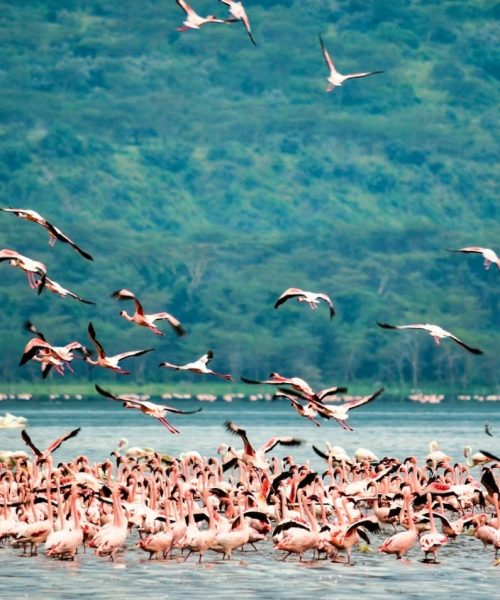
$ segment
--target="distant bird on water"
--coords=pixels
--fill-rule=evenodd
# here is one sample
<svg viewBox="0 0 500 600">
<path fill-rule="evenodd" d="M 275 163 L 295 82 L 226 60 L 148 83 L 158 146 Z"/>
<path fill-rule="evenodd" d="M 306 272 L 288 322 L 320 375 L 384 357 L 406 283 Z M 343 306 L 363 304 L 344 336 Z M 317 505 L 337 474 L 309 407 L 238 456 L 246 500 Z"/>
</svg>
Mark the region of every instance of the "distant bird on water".
<svg viewBox="0 0 500 600">
<path fill-rule="evenodd" d="M 36 211 L 28 209 L 10 208 L 0 208 L 0 211 L 13 213 L 20 218 L 23 219 L 34 222 L 44 227 L 49 232 L 49 243 L 52 247 L 57 240 L 67 243 L 71 246 L 82 256 L 88 260 L 93 260 L 92 256 L 80 248 L 76 243 L 63 233 L 60 229 L 53 225 L 38 213 Z"/>
<path fill-rule="evenodd" d="M 310 292 L 297 288 L 288 288 L 283 292 L 275 303 L 274 308 L 276 309 L 288 300 L 292 298 L 296 298 L 298 302 L 304 302 L 308 303 L 311 309 L 316 310 L 320 302 L 323 301 L 328 305 L 329 309 L 330 319 L 332 319 L 335 314 L 335 312 L 332 301 L 328 295 L 324 293 L 318 293 Z"/>
<path fill-rule="evenodd" d="M 162 405 L 147 401 L 141 400 L 132 395 L 123 394 L 118 396 L 110 392 L 105 390 L 96 384 L 95 388 L 97 392 L 105 397 L 122 402 L 124 407 L 140 410 L 144 414 L 154 417 L 165 427 L 172 433 L 179 433 L 179 430 L 172 425 L 164 416 L 169 412 L 177 414 L 193 414 L 201 411 L 201 408 L 190 411 L 184 411 L 166 405 Z"/>
<path fill-rule="evenodd" d="M 377 322 L 380 327 L 386 329 L 420 329 L 428 332 L 435 340 L 436 344 L 440 344 L 441 339 L 449 338 L 473 354 L 480 355 L 484 353 L 480 349 L 469 346 L 451 333 L 436 325 L 428 324 L 419 324 L 397 325 L 398 326 Z"/>
<path fill-rule="evenodd" d="M 118 364 L 121 360 L 131 357 L 139 356 L 154 350 L 154 348 L 125 352 L 111 356 L 107 356 L 102 346 L 97 339 L 96 336 L 95 330 L 92 323 L 89 323 L 88 330 L 88 334 L 90 339 L 96 348 L 98 356 L 96 360 L 91 359 L 88 353 L 85 355 L 84 360 L 89 364 L 111 369 L 121 374 L 130 374 L 130 371 L 123 370 Z"/>
<path fill-rule="evenodd" d="M 491 264 L 496 264 L 496 265 L 500 271 L 500 259 L 498 255 L 492 249 L 472 246 L 473 247 L 467 247 L 455 250 L 448 250 L 451 252 L 472 253 L 481 254 L 484 259 L 484 267 L 487 271 L 490 268 Z"/>
<path fill-rule="evenodd" d="M 487 421 L 484 426 L 484 430 L 487 435 L 493 437 L 493 435 L 491 431 L 491 427 L 489 423 Z"/>
<path fill-rule="evenodd" d="M 185 11 L 186 15 L 186 19 L 183 23 L 183 27 L 178 27 L 177 30 L 182 32 L 191 29 L 198 29 L 202 26 L 209 23 L 225 23 L 225 20 L 219 19 L 214 15 L 210 15 L 203 17 L 197 14 L 185 0 L 176 0 L 177 4 Z"/>
<path fill-rule="evenodd" d="M 322 52 L 326 63 L 330 71 L 330 73 L 326 80 L 330 83 L 326 89 L 327 92 L 331 92 L 335 87 L 342 86 L 346 80 L 358 78 L 362 78 L 377 74 L 383 73 L 383 71 L 377 71 L 354 73 L 343 75 L 336 70 L 334 63 L 324 44 L 321 36 L 319 36 Z"/>
<path fill-rule="evenodd" d="M 242 21 L 249 37 L 251 41 L 255 46 L 257 45 L 252 35 L 251 30 L 250 22 L 242 2 L 240 2 L 233 0 L 218 0 L 229 8 L 229 13 L 233 16 L 226 20 L 227 23 L 232 22 Z"/>
<path fill-rule="evenodd" d="M 232 381 L 232 376 L 229 374 L 222 374 L 214 371 L 208 368 L 208 364 L 214 359 L 214 353 L 210 350 L 196 361 L 182 365 L 176 365 L 166 362 L 159 363 L 159 366 L 178 370 L 195 372 L 196 373 L 213 375 L 227 380 Z"/>
<path fill-rule="evenodd" d="M 158 320 L 166 320 L 178 336 L 183 336 L 186 332 L 179 320 L 172 315 L 166 312 L 162 312 L 151 314 L 145 314 L 142 305 L 134 294 L 130 291 L 126 289 L 121 289 L 112 293 L 111 297 L 120 300 L 133 300 L 135 306 L 135 310 L 134 314 L 130 315 L 125 311 L 121 311 L 120 315 L 127 320 L 148 328 L 157 335 L 164 336 L 165 334 L 153 324 Z"/>
<path fill-rule="evenodd" d="M 38 289 L 38 296 L 43 290 L 45 285 L 47 269 L 44 263 L 32 259 L 10 249 L 2 249 L 0 252 L 0 262 L 9 261 L 11 266 L 18 267 L 26 273 L 28 280 L 31 289 Z M 40 280 L 35 280 L 35 275 L 40 275 Z"/>
</svg>

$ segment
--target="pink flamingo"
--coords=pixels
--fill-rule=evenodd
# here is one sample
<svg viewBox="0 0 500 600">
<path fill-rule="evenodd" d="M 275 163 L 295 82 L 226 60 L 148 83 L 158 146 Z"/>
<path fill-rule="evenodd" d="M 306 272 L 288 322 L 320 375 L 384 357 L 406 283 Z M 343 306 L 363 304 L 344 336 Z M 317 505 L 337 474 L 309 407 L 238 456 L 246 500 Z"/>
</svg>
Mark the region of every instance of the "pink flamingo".
<svg viewBox="0 0 500 600">
<path fill-rule="evenodd" d="M 120 315 L 127 320 L 148 328 L 157 335 L 164 336 L 165 334 L 153 324 L 157 320 L 166 320 L 178 336 L 183 336 L 186 332 L 179 320 L 172 315 L 166 312 L 162 312 L 151 314 L 145 314 L 142 305 L 134 294 L 130 291 L 126 289 L 121 289 L 112 293 L 111 296 L 119 300 L 133 300 L 135 307 L 135 311 L 133 315 L 129 315 L 126 311 L 121 311 Z"/>
<path fill-rule="evenodd" d="M 222 374 L 214 371 L 208 368 L 208 364 L 214 359 L 214 353 L 210 350 L 196 361 L 182 365 L 177 365 L 166 362 L 159 363 L 159 366 L 183 371 L 190 371 L 196 373 L 213 375 L 230 381 L 234 378 L 229 374 Z"/>
<path fill-rule="evenodd" d="M 410 494 L 406 493 L 405 496 L 405 507 L 408 518 L 408 530 L 397 533 L 386 539 L 379 548 L 379 551 L 388 554 L 396 554 L 397 558 L 401 559 L 403 555 L 407 553 L 415 544 L 418 538 L 417 530 L 413 518 L 412 511 L 410 505 Z"/>
<path fill-rule="evenodd" d="M 324 293 L 316 293 L 307 291 L 297 288 L 287 288 L 280 296 L 274 304 L 274 308 L 276 309 L 288 300 L 292 298 L 296 298 L 298 302 L 305 302 L 309 305 L 311 309 L 316 310 L 318 307 L 320 301 L 324 301 L 328 305 L 330 318 L 331 320 L 335 314 L 333 303 L 330 297 Z"/>
</svg>

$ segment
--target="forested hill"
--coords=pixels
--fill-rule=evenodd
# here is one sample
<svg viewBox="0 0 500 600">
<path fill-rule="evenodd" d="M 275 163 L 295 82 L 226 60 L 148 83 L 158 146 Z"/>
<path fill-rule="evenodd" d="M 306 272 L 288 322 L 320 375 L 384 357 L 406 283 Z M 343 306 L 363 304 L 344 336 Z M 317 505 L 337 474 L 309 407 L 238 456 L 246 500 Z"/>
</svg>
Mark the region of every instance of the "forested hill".
<svg viewBox="0 0 500 600">
<path fill-rule="evenodd" d="M 28 337 L 21 325 L 29 317 L 57 346 L 75 339 L 88 343 L 86 328 L 91 319 L 107 353 L 156 346 L 156 353 L 129 361 L 129 382 L 176 381 L 176 375 L 156 367 L 160 359 L 183 364 L 211 349 L 215 352 L 214 369 L 260 378 L 272 371 L 304 377 L 316 385 L 367 383 L 498 387 L 500 271 L 483 269 L 481 256 L 450 253 L 446 250 L 475 244 L 500 250 L 498 186 L 498 2 L 453 0 L 249 1 L 245 3 L 257 46 L 252 45 L 242 24 L 209 24 L 198 31 L 178 32 L 185 14 L 173 0 L 18 0 L 2 4 L 0 45 L 0 205 L 36 209 L 96 257 L 93 263 L 86 261 L 64 244 L 48 247 L 46 230 L 1 212 L 0 245 L 45 262 L 51 278 L 98 305 L 93 308 L 46 292 L 37 298 L 21 272 L 1 262 L 0 376 L 3 381 L 40 380 L 39 365 L 16 366 Z M 124 286 L 138 294 L 147 312 L 170 311 L 182 320 L 189 334 L 178 340 L 164 323 L 164 339 L 126 322 L 117 315 L 125 306 L 109 298 L 111 291 Z M 486 353 L 475 357 L 448 340 L 438 348 L 424 332 L 381 331 L 376 320 L 396 323 L 435 322 Z M 338 313 L 330 323 L 325 305 L 316 312 L 293 301 L 273 310 L 275 299 L 289 286 L 330 293 Z M 341 73 L 382 70 L 382 74 L 348 82 L 326 94 L 328 69 L 320 52 L 319 33 Z M 124 381 L 123 377 L 79 364 L 71 378 Z M 214 0 L 191 0 L 198 13 L 227 17 L 227 8 Z"/>
</svg>

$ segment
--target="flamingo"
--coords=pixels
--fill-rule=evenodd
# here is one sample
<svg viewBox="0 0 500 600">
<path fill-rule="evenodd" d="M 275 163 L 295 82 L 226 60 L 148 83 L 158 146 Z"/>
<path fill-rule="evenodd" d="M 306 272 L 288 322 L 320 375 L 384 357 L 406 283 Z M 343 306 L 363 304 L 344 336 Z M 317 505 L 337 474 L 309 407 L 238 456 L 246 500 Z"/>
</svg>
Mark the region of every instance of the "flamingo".
<svg viewBox="0 0 500 600">
<path fill-rule="evenodd" d="M 231 421 L 226 421 L 224 425 L 227 431 L 234 435 L 239 436 L 244 445 L 243 451 L 237 457 L 247 464 L 250 464 L 258 468 L 264 469 L 268 469 L 268 462 L 264 455 L 271 451 L 276 445 L 293 446 L 301 445 L 302 441 L 290 436 L 275 436 L 266 441 L 262 446 L 255 450 L 248 439 L 246 431 Z"/>
<path fill-rule="evenodd" d="M 343 387 L 333 386 L 329 388 L 323 389 L 315 393 L 309 384 L 304 380 L 298 377 L 285 377 L 276 372 L 272 372 L 267 380 L 253 380 L 242 376 L 240 377 L 242 381 L 248 384 L 288 385 L 297 391 L 315 400 L 322 402 L 329 396 L 339 393 L 347 392 L 347 388 Z M 286 390 L 281 391 L 286 392 Z"/>
<path fill-rule="evenodd" d="M 77 428 L 59 437 L 50 444 L 45 450 L 41 451 L 32 441 L 26 430 L 22 430 L 21 434 L 22 438 L 25 442 L 32 450 L 36 456 L 38 460 L 47 458 L 56 450 L 61 446 L 61 444 L 67 440 L 77 436 L 81 428 Z"/>
<path fill-rule="evenodd" d="M 321 35 L 319 37 L 322 52 L 326 63 L 330 71 L 327 81 L 330 83 L 326 89 L 327 92 L 331 92 L 335 87 L 342 86 L 346 80 L 358 78 L 362 78 L 377 74 L 383 73 L 383 71 L 375 71 L 358 73 L 354 73 L 343 75 L 336 70 L 334 63 L 323 42 Z"/>
<path fill-rule="evenodd" d="M 473 354 L 480 355 L 484 353 L 480 349 L 469 346 L 457 337 L 439 326 L 430 324 L 420 324 L 398 325 L 397 326 L 379 322 L 376 323 L 382 328 L 387 329 L 418 329 L 426 331 L 433 337 L 438 346 L 440 343 L 441 339 L 449 338 Z"/>
<path fill-rule="evenodd" d="M 251 30 L 250 22 L 242 2 L 234 0 L 218 0 L 229 8 L 229 12 L 232 17 L 226 20 L 227 23 L 233 22 L 242 21 L 249 37 L 254 46 L 257 45 L 252 35 Z"/>
<path fill-rule="evenodd" d="M 91 545 L 96 548 L 95 553 L 98 556 L 109 556 L 110 561 L 114 561 L 114 557 L 117 551 L 125 544 L 128 528 L 127 520 L 120 502 L 119 497 L 118 487 L 114 486 L 112 490 L 113 516 L 113 521 L 102 527 L 93 538 Z"/>
<path fill-rule="evenodd" d="M 28 209 L 6 208 L 0 208 L 1 211 L 11 213 L 22 219 L 34 222 L 44 227 L 49 233 L 49 243 L 52 247 L 57 240 L 67 243 L 71 246 L 82 256 L 88 260 L 93 260 L 92 256 L 83 250 L 59 229 L 53 225 L 38 213 L 36 211 Z"/>
<path fill-rule="evenodd" d="M 50 547 L 46 552 L 47 556 L 57 556 L 66 559 L 74 560 L 74 556 L 77 551 L 78 546 L 83 543 L 83 539 L 84 533 L 81 524 L 79 511 L 76 505 L 76 500 L 78 493 L 74 488 L 71 493 L 70 500 L 72 518 L 73 522 L 71 527 L 66 527 L 58 538 L 57 542 Z"/>
<path fill-rule="evenodd" d="M 310 403 L 304 406 L 293 397 L 287 394 L 282 391 L 278 391 L 274 394 L 273 399 L 284 398 L 290 401 L 291 405 L 299 415 L 310 420 L 312 422 L 318 427 L 322 425 L 314 418 L 319 414 L 312 403 Z"/>
<path fill-rule="evenodd" d="M 110 392 L 105 390 L 96 384 L 95 388 L 98 393 L 110 399 L 123 402 L 123 406 L 126 408 L 130 408 L 139 410 L 145 414 L 155 418 L 172 433 L 179 433 L 179 430 L 172 425 L 165 417 L 166 413 L 169 412 L 177 414 L 193 414 L 201 411 L 202 408 L 190 411 L 184 411 L 169 406 L 157 404 L 149 401 L 140 400 L 133 396 L 124 394 L 118 396 Z"/>
<path fill-rule="evenodd" d="M 432 553 L 434 557 L 434 563 L 437 563 L 437 554 L 442 545 L 448 544 L 448 539 L 446 535 L 438 533 L 435 524 L 432 506 L 432 497 L 429 492 L 427 495 L 427 502 L 429 515 L 430 531 L 422 534 L 419 540 L 422 549 L 424 553 L 424 562 L 428 562 L 428 555 Z"/>
<path fill-rule="evenodd" d="M 369 396 L 344 402 L 343 404 L 335 406 L 329 406 L 318 401 L 305 397 L 295 390 L 290 392 L 298 397 L 311 402 L 323 418 L 327 419 L 334 418 L 344 430 L 354 430 L 347 422 L 350 410 L 364 405 L 376 399 L 379 395 L 383 393 L 385 388 L 383 387 L 378 390 Z M 287 390 L 279 390 L 283 392 Z"/>
<path fill-rule="evenodd" d="M 210 374 L 230 381 L 234 380 L 230 374 L 221 374 L 210 369 L 206 366 L 214 359 L 214 352 L 210 350 L 196 361 L 182 365 L 176 365 L 166 362 L 159 363 L 159 366 L 184 371 L 189 371 L 202 374 Z"/>
<path fill-rule="evenodd" d="M 404 501 L 408 520 L 408 530 L 396 533 L 385 540 L 379 548 L 379 551 L 388 554 L 396 554 L 397 558 L 401 559 L 403 555 L 407 553 L 414 545 L 418 539 L 418 535 L 410 505 L 410 494 L 406 493 Z"/>
<path fill-rule="evenodd" d="M 467 247 L 455 250 L 448 250 L 451 252 L 472 253 L 481 254 L 484 259 L 484 267 L 487 271 L 490 268 L 491 264 L 496 264 L 496 265 L 500 271 L 500 259 L 496 253 L 496 252 L 491 249 L 487 248 L 473 246 L 471 247 Z"/>
<path fill-rule="evenodd" d="M 324 293 L 316 293 L 307 291 L 297 288 L 287 288 L 280 296 L 274 304 L 274 308 L 276 309 L 288 300 L 292 298 L 296 298 L 298 302 L 304 302 L 308 303 L 311 309 L 316 310 L 318 307 L 320 301 L 324 301 L 328 305 L 330 318 L 331 320 L 335 314 L 333 303 L 330 297 Z"/>
<path fill-rule="evenodd" d="M 126 371 L 119 367 L 118 363 L 126 358 L 138 356 L 154 351 L 154 348 L 124 352 L 113 356 L 106 356 L 104 349 L 97 339 L 96 336 L 95 330 L 91 321 L 88 326 L 88 334 L 90 339 L 93 343 L 97 350 L 98 356 L 96 360 L 91 359 L 87 353 L 84 357 L 84 360 L 89 364 L 111 369 L 116 372 L 122 374 L 130 374 L 130 371 Z"/>
<path fill-rule="evenodd" d="M 186 15 L 186 19 L 183 23 L 183 26 L 177 28 L 177 31 L 183 32 L 192 29 L 199 29 L 200 27 L 209 23 L 225 23 L 225 21 L 217 18 L 215 15 L 210 15 L 203 17 L 197 14 L 185 0 L 176 0 L 177 4 L 185 11 Z"/>
<path fill-rule="evenodd" d="M 53 293 L 58 295 L 63 298 L 70 297 L 79 301 L 80 302 L 91 305 L 95 305 L 95 302 L 90 301 L 83 298 L 65 288 L 55 281 L 45 276 L 45 289 L 47 289 Z"/>
<path fill-rule="evenodd" d="M 142 305 L 134 294 L 130 291 L 126 289 L 121 289 L 112 293 L 111 297 L 121 300 L 133 300 L 135 306 L 135 310 L 134 314 L 130 315 L 125 311 L 120 311 L 120 316 L 129 321 L 148 328 L 157 335 L 164 336 L 164 333 L 153 324 L 157 320 L 167 320 L 169 324 L 178 336 L 183 336 L 186 332 L 179 320 L 172 315 L 166 312 L 162 312 L 151 314 L 145 314 Z"/>
<path fill-rule="evenodd" d="M 20 254 L 14 250 L 8 249 L 2 249 L 0 252 L 0 262 L 6 261 L 8 260 L 13 267 L 19 267 L 26 273 L 28 280 L 31 289 L 38 289 L 38 294 L 40 294 L 44 287 L 46 279 L 47 270 L 45 264 Z M 39 275 L 41 277 L 40 281 L 36 281 L 35 275 Z"/>
</svg>

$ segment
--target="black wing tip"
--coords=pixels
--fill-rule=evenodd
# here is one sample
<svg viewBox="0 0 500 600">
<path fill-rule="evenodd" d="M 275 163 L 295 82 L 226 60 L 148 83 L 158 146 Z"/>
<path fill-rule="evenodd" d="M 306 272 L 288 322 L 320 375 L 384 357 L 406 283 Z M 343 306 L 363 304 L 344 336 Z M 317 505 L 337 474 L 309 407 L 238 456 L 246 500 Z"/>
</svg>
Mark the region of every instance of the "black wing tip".
<svg viewBox="0 0 500 600">
<path fill-rule="evenodd" d="M 395 329 L 395 326 L 391 325 L 387 323 L 383 323 L 378 321 L 376 322 L 379 327 L 386 329 Z"/>
</svg>

